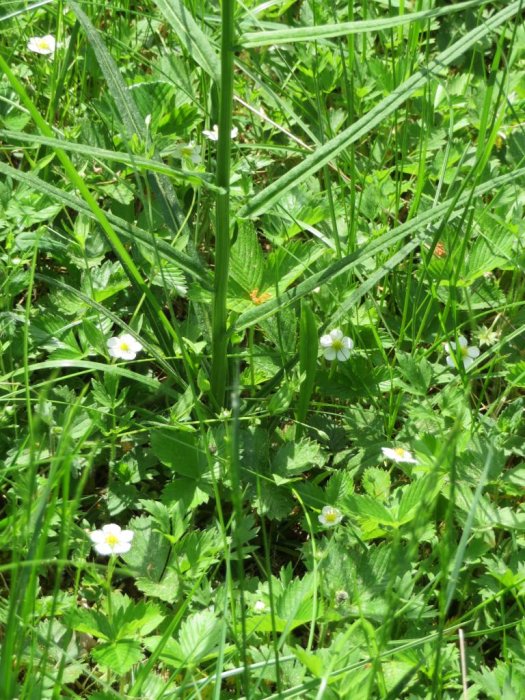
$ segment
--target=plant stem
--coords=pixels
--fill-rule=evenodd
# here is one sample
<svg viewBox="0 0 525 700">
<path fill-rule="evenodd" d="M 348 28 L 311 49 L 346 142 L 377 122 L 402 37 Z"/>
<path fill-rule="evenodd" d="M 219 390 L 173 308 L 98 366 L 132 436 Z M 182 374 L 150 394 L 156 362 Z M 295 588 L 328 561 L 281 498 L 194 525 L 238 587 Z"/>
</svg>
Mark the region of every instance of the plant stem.
<svg viewBox="0 0 525 700">
<path fill-rule="evenodd" d="M 233 94 L 233 78 L 234 12 L 235 0 L 222 0 L 221 76 L 219 114 L 219 136 L 218 143 L 216 180 L 219 187 L 223 188 L 223 193 L 217 193 L 216 214 L 215 267 L 213 315 L 212 322 L 212 358 L 211 381 L 212 395 L 219 407 L 223 407 L 228 374 L 227 359 L 227 311 L 226 306 L 227 298 L 230 243 L 230 222 L 229 199 Z"/>
</svg>

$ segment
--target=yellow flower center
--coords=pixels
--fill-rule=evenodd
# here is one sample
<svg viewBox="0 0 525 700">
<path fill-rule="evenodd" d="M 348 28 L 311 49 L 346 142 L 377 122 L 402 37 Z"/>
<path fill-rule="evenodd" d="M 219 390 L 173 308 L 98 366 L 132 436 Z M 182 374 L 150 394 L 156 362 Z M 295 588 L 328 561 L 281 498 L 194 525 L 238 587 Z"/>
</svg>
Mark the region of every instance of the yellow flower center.
<svg viewBox="0 0 525 700">
<path fill-rule="evenodd" d="M 460 346 L 460 350 L 462 357 L 467 357 L 468 355 L 468 347 L 466 346 Z"/>
<path fill-rule="evenodd" d="M 38 48 L 45 50 L 50 50 L 51 48 L 50 44 L 49 44 L 48 40 L 42 38 L 38 40 L 37 44 Z"/>
<path fill-rule="evenodd" d="M 118 544 L 119 540 L 118 536 L 112 533 L 111 533 L 107 535 L 105 539 L 106 543 L 107 544 L 111 547 L 113 547 Z"/>
<path fill-rule="evenodd" d="M 124 352 L 128 352 L 130 349 L 128 343 L 124 341 L 122 341 L 120 345 L 120 349 Z"/>
<path fill-rule="evenodd" d="M 337 352 L 341 351 L 344 347 L 342 340 L 338 339 L 334 339 L 332 342 L 332 348 Z"/>
<path fill-rule="evenodd" d="M 405 452 L 404 448 L 398 447 L 399 448 L 394 448 L 394 450 L 395 454 L 399 457 L 403 457 L 405 453 Z"/>
<path fill-rule="evenodd" d="M 330 512 L 325 515 L 325 519 L 326 521 L 331 523 L 336 521 L 337 519 L 337 514 L 334 512 Z"/>
</svg>

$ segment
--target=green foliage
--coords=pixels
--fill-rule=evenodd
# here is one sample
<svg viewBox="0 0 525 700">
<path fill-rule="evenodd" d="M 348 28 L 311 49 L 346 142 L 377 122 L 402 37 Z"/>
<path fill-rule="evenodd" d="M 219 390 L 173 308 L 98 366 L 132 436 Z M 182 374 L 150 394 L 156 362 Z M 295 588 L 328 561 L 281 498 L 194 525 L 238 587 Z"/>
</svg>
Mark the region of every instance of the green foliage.
<svg viewBox="0 0 525 700">
<path fill-rule="evenodd" d="M 460 697 L 466 681 L 470 698 L 523 698 L 525 686 L 523 600 L 525 581 L 523 488 L 525 484 L 523 251 L 525 48 L 520 2 L 388 3 L 147 0 L 139 4 L 119 0 L 107 5 L 45 3 L 32 11 L 19 1 L 0 11 L 0 481 L 0 697 L 104 700 L 227 697 L 380 700 Z M 108 339 L 129 334 L 143 347 L 133 357 L 109 355 Z M 334 361 L 319 337 L 337 329 L 353 341 Z M 131 542 L 100 541 L 109 522 L 133 533 Z M 50 35 L 58 42 L 49 54 L 34 52 L 35 38 Z M 460 664 L 459 627 L 464 633 L 467 675 Z M 203 134 L 220 123 L 219 142 Z"/>
</svg>

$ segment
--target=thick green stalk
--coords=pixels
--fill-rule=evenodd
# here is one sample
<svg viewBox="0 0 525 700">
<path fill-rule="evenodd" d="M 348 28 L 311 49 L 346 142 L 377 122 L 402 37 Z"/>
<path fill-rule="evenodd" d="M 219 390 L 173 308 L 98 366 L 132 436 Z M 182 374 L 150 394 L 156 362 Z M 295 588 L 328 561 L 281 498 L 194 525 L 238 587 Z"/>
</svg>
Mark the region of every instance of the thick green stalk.
<svg viewBox="0 0 525 700">
<path fill-rule="evenodd" d="M 218 406 L 223 406 L 228 373 L 227 360 L 228 339 L 227 334 L 227 297 L 230 242 L 230 221 L 229 200 L 233 90 L 234 26 L 234 10 L 235 0 L 223 0 L 222 7 L 221 72 L 219 115 L 219 137 L 218 141 L 216 181 L 218 186 L 224 189 L 224 193 L 217 194 L 216 213 L 215 264 L 214 295 L 212 327 L 212 358 L 211 381 L 212 394 Z"/>
</svg>

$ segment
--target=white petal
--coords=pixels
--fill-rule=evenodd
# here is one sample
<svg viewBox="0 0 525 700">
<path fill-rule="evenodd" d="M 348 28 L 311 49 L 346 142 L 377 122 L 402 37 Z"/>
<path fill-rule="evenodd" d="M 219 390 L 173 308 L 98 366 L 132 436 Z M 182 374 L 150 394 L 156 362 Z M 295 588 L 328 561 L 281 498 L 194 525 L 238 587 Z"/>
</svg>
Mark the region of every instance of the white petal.
<svg viewBox="0 0 525 700">
<path fill-rule="evenodd" d="M 129 542 L 118 542 L 120 543 L 116 543 L 113 547 L 113 553 L 118 554 L 122 554 L 128 552 L 131 548 L 131 543 Z"/>
<path fill-rule="evenodd" d="M 238 129 L 237 127 L 233 127 L 231 130 L 231 135 L 230 133 L 231 139 L 233 139 L 237 138 L 238 134 Z"/>
<path fill-rule="evenodd" d="M 475 358 L 479 357 L 480 353 L 480 349 L 476 347 L 473 346 L 468 348 L 468 356 L 471 358 Z"/>
<path fill-rule="evenodd" d="M 212 130 L 204 130 L 202 131 L 203 135 L 213 141 L 218 141 L 219 136 L 218 133 L 218 125 L 214 124 Z"/>
<path fill-rule="evenodd" d="M 321 336 L 320 341 L 320 345 L 323 347 L 331 347 L 332 345 L 333 340 L 330 334 Z"/>
<path fill-rule="evenodd" d="M 112 547 L 106 543 L 99 543 L 101 544 L 96 544 L 94 548 L 96 552 L 102 555 L 111 555 L 113 552 Z"/>
<path fill-rule="evenodd" d="M 466 371 L 473 363 L 473 359 L 467 356 L 463 358 L 463 365 Z"/>
<path fill-rule="evenodd" d="M 452 368 L 456 368 L 456 364 L 452 356 L 450 354 L 446 359 L 447 364 Z"/>
<path fill-rule="evenodd" d="M 394 450 L 393 448 L 383 447 L 382 448 L 381 447 L 382 451 L 384 457 L 390 459 L 396 460 L 397 459 L 397 455 Z"/>
<path fill-rule="evenodd" d="M 338 351 L 337 352 L 336 356 L 339 361 L 345 361 L 349 358 L 351 353 L 349 348 L 343 348 Z"/>
<path fill-rule="evenodd" d="M 344 336 L 343 332 L 339 329 L 335 329 L 330 332 L 330 336 L 331 336 L 333 340 L 342 340 Z"/>
<path fill-rule="evenodd" d="M 101 531 L 103 530 L 95 530 L 97 531 L 90 532 L 89 535 L 90 538 L 93 543 L 99 543 L 104 541 L 105 539 L 105 534 Z"/>
<path fill-rule="evenodd" d="M 112 535 L 120 536 L 121 531 L 121 527 L 117 524 L 112 523 L 105 525 L 102 527 L 102 531 L 107 535 L 108 534 L 114 534 Z"/>
<path fill-rule="evenodd" d="M 131 542 L 134 536 L 134 531 L 128 530 L 122 530 L 120 533 L 120 537 L 121 541 L 126 542 Z"/>
<path fill-rule="evenodd" d="M 117 337 L 112 337 L 107 340 L 107 347 L 111 349 L 117 347 L 120 343 L 120 339 Z"/>
<path fill-rule="evenodd" d="M 344 337 L 342 340 L 343 346 L 346 348 L 351 349 L 354 347 L 354 343 L 352 339 L 348 337 Z"/>
<path fill-rule="evenodd" d="M 327 360 L 332 361 L 336 359 L 336 351 L 331 347 L 328 347 L 323 350 L 324 356 Z"/>
<path fill-rule="evenodd" d="M 460 347 L 467 347 L 468 343 L 467 339 L 463 336 L 459 336 L 458 339 L 458 340 Z"/>
</svg>

